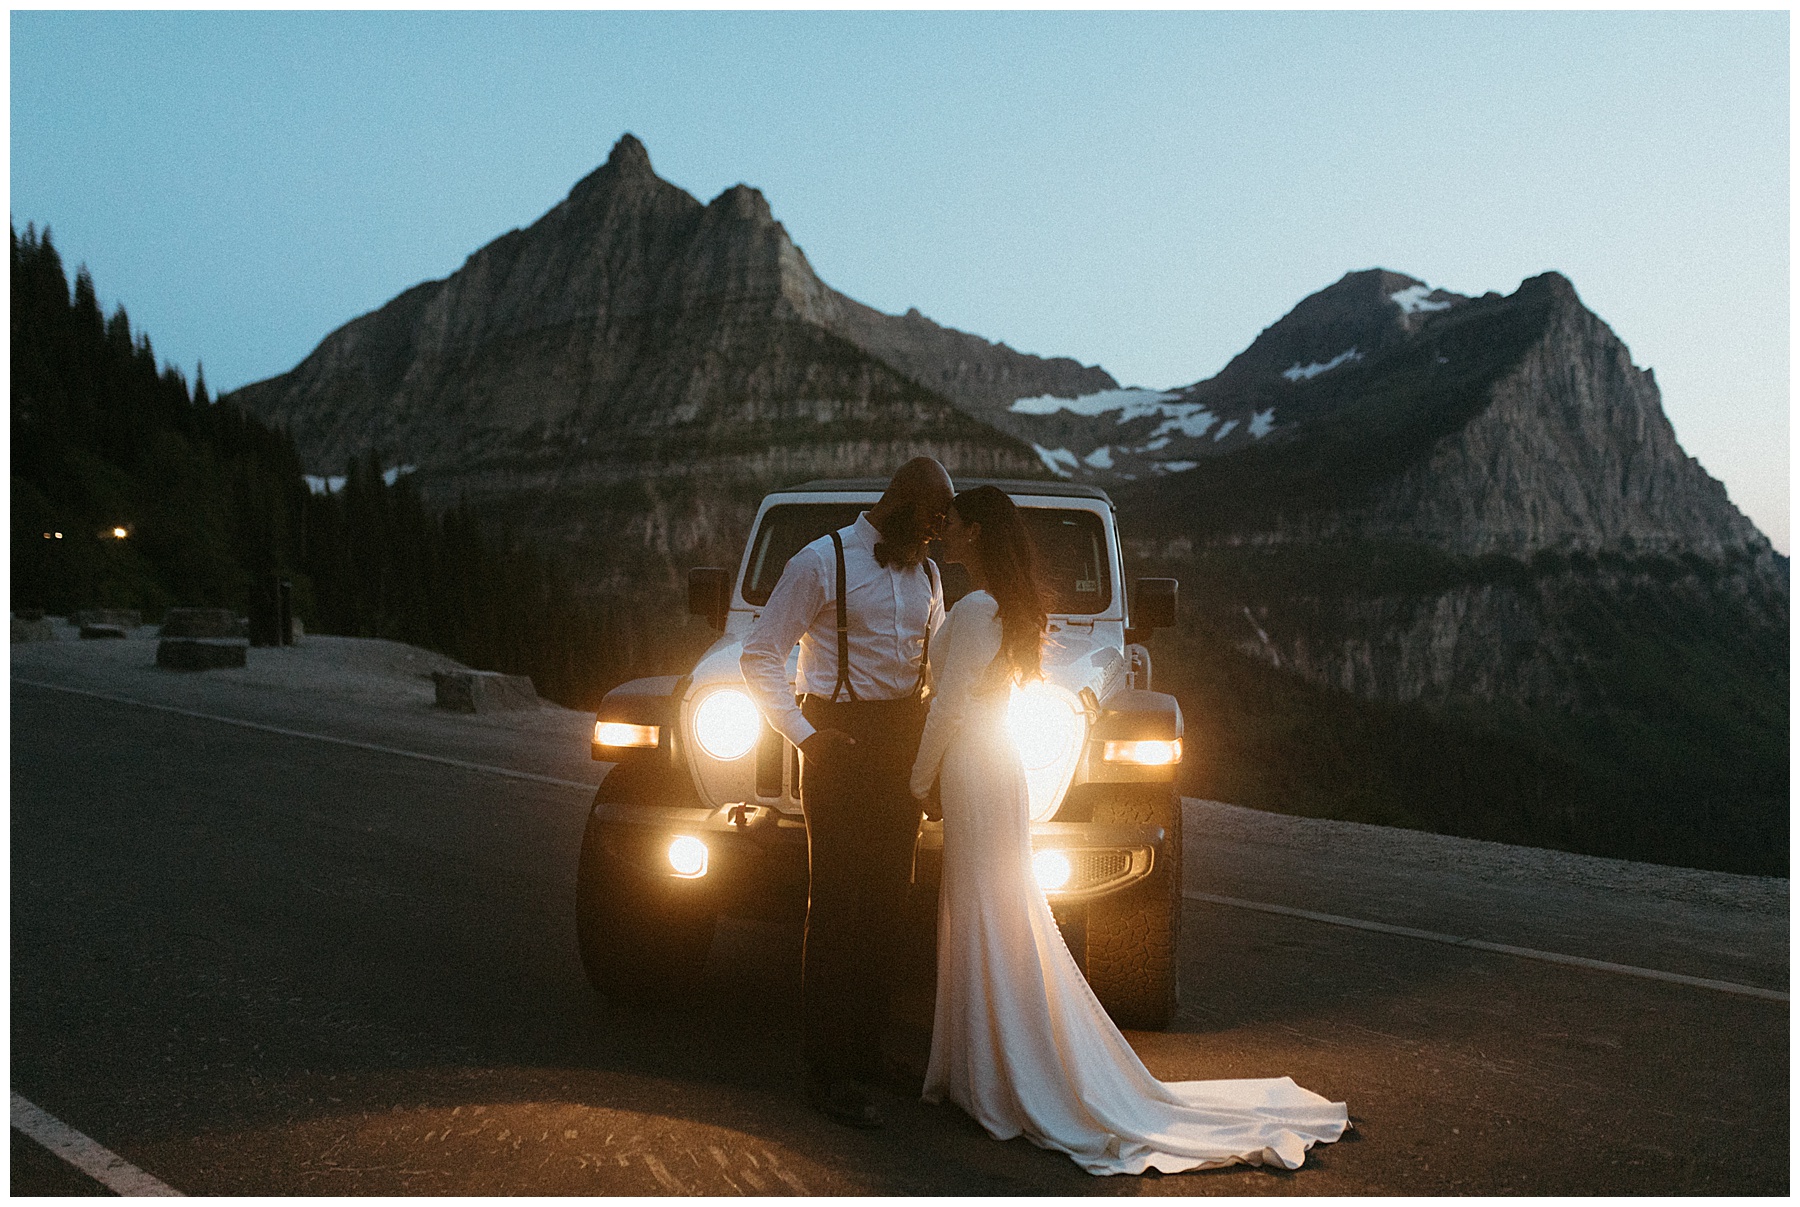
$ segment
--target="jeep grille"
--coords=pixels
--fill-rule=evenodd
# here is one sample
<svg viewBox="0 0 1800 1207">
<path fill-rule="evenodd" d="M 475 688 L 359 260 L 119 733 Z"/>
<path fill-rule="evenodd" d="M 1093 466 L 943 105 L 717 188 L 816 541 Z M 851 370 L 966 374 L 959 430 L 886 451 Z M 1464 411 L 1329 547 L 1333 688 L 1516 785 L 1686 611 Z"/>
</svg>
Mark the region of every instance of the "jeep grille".
<svg viewBox="0 0 1800 1207">
<path fill-rule="evenodd" d="M 1132 869 L 1132 854 L 1129 850 L 1106 849 L 1074 849 L 1066 852 L 1072 866 L 1072 877 L 1063 892 L 1080 892 L 1096 890 L 1127 877 Z"/>
</svg>

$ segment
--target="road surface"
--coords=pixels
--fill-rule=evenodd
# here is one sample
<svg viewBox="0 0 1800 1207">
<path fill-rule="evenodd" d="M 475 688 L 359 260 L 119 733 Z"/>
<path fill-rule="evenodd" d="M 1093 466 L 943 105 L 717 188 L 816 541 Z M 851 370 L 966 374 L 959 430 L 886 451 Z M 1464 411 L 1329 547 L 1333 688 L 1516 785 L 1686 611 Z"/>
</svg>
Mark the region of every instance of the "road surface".
<svg viewBox="0 0 1800 1207">
<path fill-rule="evenodd" d="M 890 1095 L 884 1131 L 860 1133 L 825 1122 L 802 1103 L 796 1050 L 798 930 L 748 922 L 722 929 L 706 991 L 674 1011 L 634 1011 L 600 1002 L 582 979 L 572 920 L 576 853 L 598 766 L 586 759 L 588 717 L 558 709 L 478 717 L 437 713 L 423 673 L 442 661 L 397 645 L 312 638 L 296 650 L 253 650 L 246 671 L 160 672 L 151 640 L 14 645 L 12 690 L 12 1193 L 107 1193 L 105 1186 L 20 1131 L 20 1099 L 141 1174 L 182 1194 L 1785 1194 L 1789 1186 L 1787 882 L 1655 868 L 1189 802 L 1180 1018 L 1170 1031 L 1129 1036 L 1153 1072 L 1166 1080 L 1286 1075 L 1349 1106 L 1356 1130 L 1291 1173 L 1246 1168 L 1162 1177 L 1096 1178 L 1022 1140 L 997 1144 L 957 1110 Z M 923 1063 L 930 986 L 913 986 L 895 1034 L 899 1051 Z M 1564 957 L 1727 984 L 1735 991 L 1558 961 Z M 1524 951 L 1514 955 L 1441 941 L 1463 936 Z"/>
</svg>

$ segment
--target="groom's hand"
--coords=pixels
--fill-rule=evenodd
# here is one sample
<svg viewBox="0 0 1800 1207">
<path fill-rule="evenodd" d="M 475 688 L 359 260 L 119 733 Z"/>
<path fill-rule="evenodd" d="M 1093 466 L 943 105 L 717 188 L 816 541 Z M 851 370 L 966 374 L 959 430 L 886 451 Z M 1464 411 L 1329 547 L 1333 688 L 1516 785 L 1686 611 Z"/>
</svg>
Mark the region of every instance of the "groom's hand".
<svg viewBox="0 0 1800 1207">
<path fill-rule="evenodd" d="M 799 748 L 806 760 L 821 768 L 829 768 L 852 747 L 856 744 L 855 740 L 843 731 L 834 729 L 817 730 L 801 743 Z"/>
</svg>

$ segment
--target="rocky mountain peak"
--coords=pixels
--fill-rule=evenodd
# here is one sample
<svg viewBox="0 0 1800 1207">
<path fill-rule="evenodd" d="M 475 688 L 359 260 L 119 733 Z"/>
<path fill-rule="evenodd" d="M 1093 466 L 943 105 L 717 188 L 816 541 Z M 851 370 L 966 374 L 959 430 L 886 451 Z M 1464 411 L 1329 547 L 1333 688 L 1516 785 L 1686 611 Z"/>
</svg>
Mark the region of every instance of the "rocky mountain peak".
<svg viewBox="0 0 1800 1207">
<path fill-rule="evenodd" d="M 1307 380 L 1321 373 L 1366 359 L 1403 341 L 1431 318 L 1468 300 L 1464 296 L 1430 286 L 1414 277 L 1380 268 L 1350 272 L 1330 286 L 1301 300 L 1287 315 L 1266 329 L 1215 377 L 1188 389 L 1196 400 L 1224 390 L 1237 390 L 1252 384 Z"/>
<path fill-rule="evenodd" d="M 684 191 L 654 174 L 646 148 L 628 132 L 615 143 L 606 161 L 575 184 L 566 200 L 539 221 L 554 224 L 558 215 L 573 216 L 583 226 L 591 229 L 624 221 L 667 222 L 668 215 L 700 210 L 699 203 Z M 658 217 L 626 219 L 618 211 L 658 211 Z"/>
<path fill-rule="evenodd" d="M 755 224 L 770 224 L 775 222 L 769 203 L 760 191 L 743 183 L 739 183 L 724 191 L 710 203 L 709 207 L 735 219 Z"/>
<path fill-rule="evenodd" d="M 618 139 L 611 150 L 604 166 L 611 168 L 616 174 L 654 174 L 647 149 L 639 139 L 627 132 Z"/>
<path fill-rule="evenodd" d="M 1542 296 L 1560 303 L 1570 303 L 1581 305 L 1580 299 L 1571 280 L 1559 271 L 1551 270 L 1522 281 L 1520 288 L 1523 297 Z"/>
<path fill-rule="evenodd" d="M 480 248 L 449 278 L 420 284 L 333 332 L 294 370 L 237 391 L 233 400 L 291 430 L 308 466 L 329 474 L 369 450 L 417 469 L 416 482 L 429 499 L 483 499 L 482 507 L 615 553 L 612 534 L 628 532 L 630 549 L 694 548 L 725 537 L 722 525 L 776 481 L 883 473 L 919 452 L 935 455 L 955 472 L 991 476 L 1030 475 L 1038 463 L 1030 449 L 955 407 L 990 377 L 1018 383 L 1026 394 L 1060 384 L 1065 364 L 1043 361 L 922 320 L 933 340 L 920 363 L 897 364 L 882 334 L 906 325 L 833 291 L 818 278 L 759 190 L 739 183 L 705 204 L 654 173 L 643 142 L 626 133 L 604 162 L 540 219 Z M 683 519 L 646 537 L 635 491 L 675 490 Z M 969 369 L 965 345 L 983 350 L 980 363 Z M 958 372 L 938 372 L 947 357 Z"/>
</svg>

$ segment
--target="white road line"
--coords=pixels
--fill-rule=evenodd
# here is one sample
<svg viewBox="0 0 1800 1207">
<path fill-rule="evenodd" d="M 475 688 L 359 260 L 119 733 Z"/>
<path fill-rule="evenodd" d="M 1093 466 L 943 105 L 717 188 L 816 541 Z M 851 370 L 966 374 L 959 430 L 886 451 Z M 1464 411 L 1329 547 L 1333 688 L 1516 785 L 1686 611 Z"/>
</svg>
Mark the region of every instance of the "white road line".
<svg viewBox="0 0 1800 1207">
<path fill-rule="evenodd" d="M 1703 978 L 1434 932 L 1390 924 L 1199 892 L 1189 891 L 1183 894 L 1186 899 L 1287 916 L 1333 925 L 1387 934 L 1604 972 L 1678 984 L 1784 1003 L 1789 1003 L 1789 993 L 1726 981 Z"/>
<path fill-rule="evenodd" d="M 11 1098 L 11 1125 L 120 1196 L 184 1197 L 181 1193 L 50 1115 L 14 1091 Z"/>
<path fill-rule="evenodd" d="M 330 743 L 373 752 L 399 756 L 539 783 L 595 791 L 598 785 L 536 774 L 322 734 L 295 730 L 103 693 L 14 677 L 12 682 L 42 689 L 73 694 L 285 736 Z"/>
</svg>

